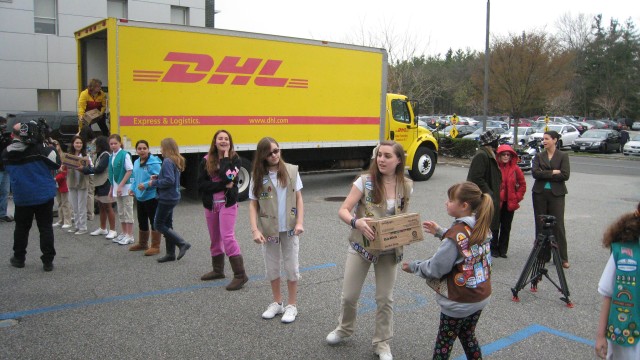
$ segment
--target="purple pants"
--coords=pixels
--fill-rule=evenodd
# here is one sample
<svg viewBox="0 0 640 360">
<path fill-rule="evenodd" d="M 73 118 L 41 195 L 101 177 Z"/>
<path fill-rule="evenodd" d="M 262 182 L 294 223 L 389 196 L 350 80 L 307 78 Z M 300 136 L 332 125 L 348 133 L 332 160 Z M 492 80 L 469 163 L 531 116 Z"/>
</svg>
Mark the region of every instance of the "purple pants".
<svg viewBox="0 0 640 360">
<path fill-rule="evenodd" d="M 225 207 L 225 202 L 213 203 L 213 210 L 204 209 L 211 242 L 210 252 L 212 257 L 225 253 L 228 257 L 242 255 L 234 233 L 238 210 L 237 203 L 230 207 Z"/>
</svg>

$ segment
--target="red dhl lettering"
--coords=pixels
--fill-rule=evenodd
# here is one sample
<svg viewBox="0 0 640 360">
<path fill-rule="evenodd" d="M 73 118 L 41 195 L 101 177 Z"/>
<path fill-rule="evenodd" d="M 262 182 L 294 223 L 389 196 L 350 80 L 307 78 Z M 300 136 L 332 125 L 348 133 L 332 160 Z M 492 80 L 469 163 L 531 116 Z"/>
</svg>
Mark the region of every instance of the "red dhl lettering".
<svg viewBox="0 0 640 360">
<path fill-rule="evenodd" d="M 395 131 L 398 132 L 407 132 L 409 131 L 405 128 L 399 128 Z"/>
<path fill-rule="evenodd" d="M 172 64 L 167 71 L 147 70 L 133 70 L 133 81 L 150 82 L 195 83 L 204 82 L 208 84 L 221 85 L 227 84 L 243 86 L 249 84 L 253 78 L 253 84 L 258 86 L 300 88 L 308 88 L 308 79 L 288 78 L 274 76 L 284 61 L 273 59 L 247 58 L 243 61 L 241 57 L 231 56 L 225 56 L 213 71 L 215 63 L 213 58 L 206 54 L 199 54 L 175 52 L 169 52 L 163 60 Z"/>
</svg>

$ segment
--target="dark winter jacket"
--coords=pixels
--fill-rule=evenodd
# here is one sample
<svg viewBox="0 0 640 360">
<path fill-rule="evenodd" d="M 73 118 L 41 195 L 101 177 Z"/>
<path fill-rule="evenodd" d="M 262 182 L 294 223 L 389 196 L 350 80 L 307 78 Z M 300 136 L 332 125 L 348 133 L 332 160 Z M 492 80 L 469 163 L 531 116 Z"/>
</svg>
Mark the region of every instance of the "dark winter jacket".
<svg viewBox="0 0 640 360">
<path fill-rule="evenodd" d="M 502 176 L 502 181 L 500 190 L 501 206 L 505 206 L 505 202 L 508 211 L 512 212 L 516 210 L 520 207 L 519 202 L 523 200 L 526 189 L 526 182 L 522 171 L 517 164 L 517 154 L 510 145 L 504 144 L 498 147 L 497 151 L 498 159 L 498 163 Z M 505 152 L 511 153 L 511 157 L 510 162 L 507 163 L 501 162 L 500 155 Z"/>
<path fill-rule="evenodd" d="M 238 195 L 238 174 L 241 168 L 241 159 L 237 156 L 231 158 L 227 157 L 220 159 L 219 168 L 217 175 L 220 181 L 215 181 L 208 173 L 206 169 L 207 155 L 202 160 L 200 164 L 198 183 L 198 189 L 202 200 L 203 206 L 209 210 L 213 209 L 213 197 L 215 193 L 221 192 L 225 192 L 225 207 L 230 207 L 237 203 Z M 231 182 L 235 183 L 233 187 L 227 189 L 226 185 Z"/>
<path fill-rule="evenodd" d="M 500 217 L 499 211 L 500 207 L 500 186 L 502 182 L 502 176 L 494 154 L 488 150 L 486 146 L 481 146 L 472 159 L 468 172 L 467 181 L 471 181 L 477 185 L 483 193 L 487 193 L 492 197 L 494 205 L 494 214 L 491 225 L 491 229 L 496 229 L 499 227 Z"/>
<path fill-rule="evenodd" d="M 10 182 L 13 194 L 14 203 L 19 206 L 30 206 L 39 205 L 47 202 L 54 198 L 56 194 L 56 183 L 53 175 L 53 171 L 59 169 L 61 165 L 61 161 L 59 156 L 55 150 L 40 144 L 30 145 L 14 140 L 14 142 L 5 149 L 2 154 L 2 161 L 4 162 L 6 170 L 10 176 Z"/>
<path fill-rule="evenodd" d="M 171 204 L 177 204 L 181 197 L 180 188 L 180 170 L 171 159 L 167 157 L 162 163 L 160 172 L 157 177 L 151 184 L 157 188 L 157 198 L 160 203 Z"/>
</svg>

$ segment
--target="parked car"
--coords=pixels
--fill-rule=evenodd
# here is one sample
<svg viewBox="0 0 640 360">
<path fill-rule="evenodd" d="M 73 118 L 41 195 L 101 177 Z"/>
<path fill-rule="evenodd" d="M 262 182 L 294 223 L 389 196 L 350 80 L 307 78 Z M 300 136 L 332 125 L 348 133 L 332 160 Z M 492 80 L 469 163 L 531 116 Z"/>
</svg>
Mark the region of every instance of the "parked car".
<svg viewBox="0 0 640 360">
<path fill-rule="evenodd" d="M 459 125 L 455 127 L 457 128 L 458 134 L 455 138 L 461 138 L 472 133 L 478 129 L 478 127 L 467 125 Z M 450 125 L 443 129 L 434 132 L 434 136 L 438 136 L 443 137 L 443 136 L 450 137 L 449 133 L 453 127 L 454 126 Z"/>
<path fill-rule="evenodd" d="M 635 134 L 637 135 L 632 136 L 628 142 L 624 144 L 623 153 L 625 155 L 640 155 L 640 134 Z"/>
<path fill-rule="evenodd" d="M 521 127 L 530 127 L 533 121 L 534 120 L 532 120 L 528 118 L 520 118 L 518 121 L 518 126 Z M 511 119 L 510 123 L 510 127 L 514 127 L 515 125 L 515 120 L 513 119 Z"/>
<path fill-rule="evenodd" d="M 482 133 L 484 133 L 485 129 L 484 131 L 481 126 L 477 130 L 470 134 L 465 136 L 463 136 L 463 138 L 476 140 L 477 141 Z M 495 129 L 496 132 L 502 136 L 507 132 L 504 128 L 500 127 L 491 127 L 487 124 L 487 130 L 491 129 Z"/>
<path fill-rule="evenodd" d="M 549 130 L 557 131 L 561 136 L 557 144 L 558 148 L 560 148 L 573 145 L 575 140 L 577 139 L 580 134 L 576 128 L 572 125 L 568 124 L 551 124 L 551 122 L 548 126 Z M 537 140 L 541 142 L 544 134 L 544 126 L 537 129 L 535 133 L 531 135 L 531 138 Z"/>
<path fill-rule="evenodd" d="M 588 130 L 587 127 L 584 126 L 583 123 L 576 121 L 570 121 L 569 124 L 573 125 L 579 132 L 581 134 Z"/>
<path fill-rule="evenodd" d="M 640 130 L 640 122 L 634 122 L 631 127 L 632 130 Z"/>
<path fill-rule="evenodd" d="M 584 120 L 588 123 L 593 125 L 595 129 L 604 129 L 608 128 L 608 124 L 600 120 Z"/>
<path fill-rule="evenodd" d="M 623 129 L 623 124 L 620 123 L 616 121 L 610 120 L 600 120 L 603 122 L 607 124 L 609 126 L 606 128 L 613 129 L 619 131 Z"/>
<path fill-rule="evenodd" d="M 581 136 L 575 142 L 571 147 L 573 151 L 577 152 L 582 151 L 595 151 L 605 153 L 613 151 L 620 152 L 621 150 L 620 135 L 618 131 L 611 129 L 593 129 L 587 131 Z"/>
<path fill-rule="evenodd" d="M 528 143 L 528 142 L 532 140 L 531 135 L 535 134 L 535 129 L 531 127 L 526 127 L 522 126 L 524 127 L 518 127 L 518 142 L 523 145 Z M 515 128 L 512 127 L 512 128 L 508 131 L 506 136 L 510 139 L 508 143 L 513 145 L 514 134 Z"/>
<path fill-rule="evenodd" d="M 78 116 L 76 112 L 67 111 L 53 112 L 48 112 L 28 111 L 30 112 L 12 113 L 7 114 L 7 129 L 10 129 L 17 123 L 27 122 L 33 120 L 37 120 L 41 118 L 45 119 L 50 129 L 50 137 L 56 140 L 60 143 L 63 150 L 65 151 L 73 136 L 78 133 Z M 93 124 L 92 129 L 97 137 L 102 134 L 97 124 Z"/>
</svg>

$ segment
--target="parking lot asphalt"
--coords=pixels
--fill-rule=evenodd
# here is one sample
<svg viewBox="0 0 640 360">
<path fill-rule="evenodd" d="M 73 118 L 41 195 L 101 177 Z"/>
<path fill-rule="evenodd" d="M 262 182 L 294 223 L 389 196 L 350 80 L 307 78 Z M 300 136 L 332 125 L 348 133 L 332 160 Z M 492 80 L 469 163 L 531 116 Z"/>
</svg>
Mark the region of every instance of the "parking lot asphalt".
<svg viewBox="0 0 640 360">
<path fill-rule="evenodd" d="M 324 337 L 337 326 L 348 229 L 336 216 L 341 199 L 347 194 L 356 172 L 337 173 L 303 175 L 305 210 L 305 234 L 301 239 L 300 259 L 299 316 L 294 323 L 287 325 L 275 320 L 262 320 L 260 315 L 271 301 L 270 288 L 265 278 L 261 249 L 251 241 L 248 223 L 248 202 L 241 203 L 236 231 L 250 279 L 244 289 L 234 292 L 224 291 L 231 274 L 227 263 L 227 279 L 214 282 L 201 282 L 198 277 L 210 270 L 209 242 L 201 204 L 197 201 L 184 199 L 174 213 L 174 228 L 194 245 L 181 261 L 163 264 L 99 237 L 72 235 L 57 229 L 55 269 L 50 273 L 43 272 L 39 257 L 37 230 L 32 228 L 25 269 L 15 269 L 10 266 L 13 224 L 0 222 L 0 340 L 0 359 L 167 359 L 171 358 L 262 359 L 375 359 L 371 346 L 375 315 L 374 283 L 372 272 L 367 279 L 360 302 L 356 333 L 342 345 L 331 347 L 325 344 Z M 495 259 L 492 276 L 493 293 L 491 302 L 485 309 L 476 330 L 486 359 L 538 358 L 543 359 L 591 359 L 600 303 L 596 285 L 609 253 L 600 245 L 603 229 L 620 214 L 633 210 L 640 199 L 640 179 L 634 176 L 585 174 L 573 172 L 569 183 L 565 217 L 571 269 L 565 270 L 573 309 L 559 299 L 560 293 L 545 279 L 534 294 L 526 288 L 520 291 L 520 302 L 513 302 L 511 289 L 515 284 L 531 251 L 534 235 L 530 187 L 534 180 L 527 174 L 528 191 L 514 219 L 508 259 Z M 430 357 L 439 322 L 439 311 L 432 292 L 419 278 L 399 271 L 394 296 L 394 336 L 391 347 L 395 359 L 422 359 Z M 415 183 L 410 210 L 443 225 L 451 223 L 444 207 L 447 187 L 466 178 L 467 168 L 442 162 L 430 181 Z M 426 259 L 436 251 L 439 241 L 427 236 L 425 241 L 405 247 L 405 260 Z M 456 344 L 451 359 L 465 358 L 461 346 Z M 550 276 L 555 279 L 555 268 L 550 268 Z M 96 219 L 89 226 L 97 226 Z"/>
</svg>

